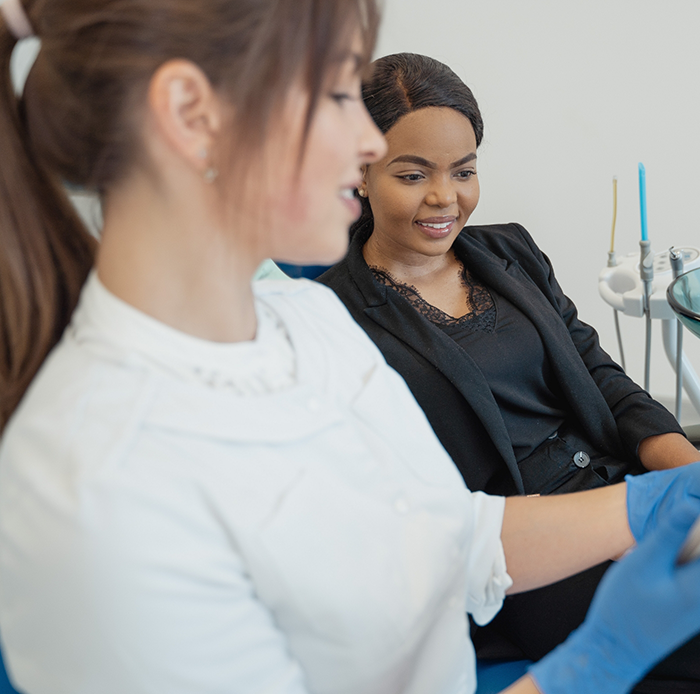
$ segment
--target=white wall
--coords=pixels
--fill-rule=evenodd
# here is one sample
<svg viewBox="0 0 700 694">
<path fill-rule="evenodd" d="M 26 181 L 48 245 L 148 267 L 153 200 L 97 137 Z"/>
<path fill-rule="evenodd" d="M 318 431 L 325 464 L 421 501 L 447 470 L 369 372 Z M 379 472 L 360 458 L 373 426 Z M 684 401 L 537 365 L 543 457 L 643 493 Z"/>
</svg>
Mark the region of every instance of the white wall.
<svg viewBox="0 0 700 694">
<path fill-rule="evenodd" d="M 386 0 L 384 20 L 377 55 L 405 51 L 428 54 L 450 65 L 474 91 L 483 112 L 486 134 L 478 159 L 483 199 L 472 218 L 473 223 L 522 222 L 553 261 L 560 283 L 576 303 L 584 320 L 597 326 L 605 349 L 618 356 L 611 309 L 597 295 L 597 275 L 607 260 L 612 214 L 612 176 L 618 175 L 619 203 L 616 249 L 620 252 L 637 251 L 639 236 L 637 162 L 643 161 L 647 170 L 649 234 L 655 250 L 686 244 L 700 245 L 700 220 L 697 213 L 700 185 L 700 2 L 693 0 L 588 0 L 584 3 L 556 0 Z M 643 320 L 621 316 L 629 374 L 640 382 L 643 376 Z M 664 357 L 658 324 L 654 344 L 651 389 L 658 397 L 673 398 L 676 380 Z M 700 372 L 700 340 L 687 336 L 688 354 Z"/>
</svg>

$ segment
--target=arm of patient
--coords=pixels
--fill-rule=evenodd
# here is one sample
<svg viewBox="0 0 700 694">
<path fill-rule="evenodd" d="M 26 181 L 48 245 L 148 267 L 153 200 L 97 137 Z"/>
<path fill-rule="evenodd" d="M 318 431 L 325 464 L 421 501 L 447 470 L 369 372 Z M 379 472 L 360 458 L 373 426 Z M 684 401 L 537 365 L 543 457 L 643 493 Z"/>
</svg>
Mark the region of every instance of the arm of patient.
<svg viewBox="0 0 700 694">
<path fill-rule="evenodd" d="M 648 437 L 642 440 L 638 449 L 638 456 L 643 465 L 649 470 L 660 470 L 685 465 L 700 460 L 700 452 L 683 436 L 677 433 L 668 433 Z"/>
<path fill-rule="evenodd" d="M 509 593 L 523 592 L 554 582 L 621 554 L 635 543 L 628 522 L 625 483 L 572 494 L 530 498 L 526 497 L 509 497 L 506 501 L 501 538 L 505 554 L 508 573 L 514 581 Z"/>
</svg>

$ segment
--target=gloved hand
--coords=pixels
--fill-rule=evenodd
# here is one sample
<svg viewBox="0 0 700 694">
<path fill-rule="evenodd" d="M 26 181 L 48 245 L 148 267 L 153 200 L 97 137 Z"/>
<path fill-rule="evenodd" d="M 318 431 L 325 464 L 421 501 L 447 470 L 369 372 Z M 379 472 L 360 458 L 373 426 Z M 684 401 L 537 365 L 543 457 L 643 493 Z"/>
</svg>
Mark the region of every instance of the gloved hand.
<svg viewBox="0 0 700 694">
<path fill-rule="evenodd" d="M 637 543 L 657 527 L 660 519 L 679 504 L 692 502 L 697 510 L 695 515 L 700 515 L 700 463 L 693 464 L 673 469 L 646 473 L 641 475 L 624 477 L 627 484 L 627 506 L 629 526 Z"/>
<path fill-rule="evenodd" d="M 628 691 L 656 663 L 700 630 L 700 559 L 681 567 L 675 565 L 677 554 L 697 516 L 695 505 L 685 503 L 665 515 L 658 528 L 622 561 L 607 572 L 597 590 L 585 621 L 567 640 L 529 670 L 542 694 L 620 694 Z"/>
</svg>

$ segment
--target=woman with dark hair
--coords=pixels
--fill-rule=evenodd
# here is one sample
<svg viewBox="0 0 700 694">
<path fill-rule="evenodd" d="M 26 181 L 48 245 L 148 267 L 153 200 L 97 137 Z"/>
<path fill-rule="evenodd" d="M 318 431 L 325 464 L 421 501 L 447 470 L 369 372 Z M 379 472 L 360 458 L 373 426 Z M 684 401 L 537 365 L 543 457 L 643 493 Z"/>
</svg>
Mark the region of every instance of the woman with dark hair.
<svg viewBox="0 0 700 694">
<path fill-rule="evenodd" d="M 473 93 L 449 67 L 428 57 L 404 53 L 377 59 L 363 88 L 364 102 L 389 144 L 383 160 L 365 165 L 359 194 L 364 212 L 351 229 L 352 238 L 347 258 L 318 279 L 333 288 L 393 367 L 403 376 L 469 488 L 499 495 L 560 493 L 615 484 L 629 474 L 682 465 L 700 457 L 670 413 L 627 377 L 600 347 L 595 330 L 578 319 L 575 306 L 561 291 L 548 260 L 521 225 L 465 226 L 478 201 L 477 150 L 483 138 L 483 121 Z M 556 585 L 506 599 L 504 609 L 488 627 L 473 634 L 478 653 L 486 657 L 541 658 L 581 622 L 608 562 Z M 654 675 L 694 679 L 693 687 L 700 686 L 700 639 L 687 653 L 662 666 Z M 667 682 L 661 682 L 656 690 L 669 691 Z"/>
<path fill-rule="evenodd" d="M 610 577 L 598 599 L 598 611 L 568 643 L 512 688 L 516 694 L 575 692 L 583 679 L 605 694 L 621 692 L 700 624 L 700 561 L 676 566 L 678 552 L 700 508 L 700 465 L 581 494 L 537 499 L 492 497 L 468 491 L 403 382 L 330 291 L 314 283 L 250 282 L 262 259 L 271 256 L 297 263 L 333 263 L 347 248 L 347 226 L 361 212 L 352 192 L 360 182 L 360 166 L 381 159 L 386 145 L 361 103 L 359 73 L 372 50 L 378 12 L 371 0 L 6 0 L 0 4 L 0 328 L 3 437 L 0 452 L 0 632 L 10 674 L 24 694 L 212 694 L 260 692 L 275 694 L 470 694 L 475 688 L 474 655 L 466 626 L 466 612 L 484 623 L 499 609 L 506 591 L 530 590 L 638 546 Z M 100 192 L 105 223 L 99 246 L 87 235 L 64 196 L 63 181 Z M 41 40 L 40 53 L 19 99 L 10 80 L 9 59 L 18 40 L 34 31 Z M 612 643 L 619 657 L 611 668 L 605 651 Z"/>
</svg>

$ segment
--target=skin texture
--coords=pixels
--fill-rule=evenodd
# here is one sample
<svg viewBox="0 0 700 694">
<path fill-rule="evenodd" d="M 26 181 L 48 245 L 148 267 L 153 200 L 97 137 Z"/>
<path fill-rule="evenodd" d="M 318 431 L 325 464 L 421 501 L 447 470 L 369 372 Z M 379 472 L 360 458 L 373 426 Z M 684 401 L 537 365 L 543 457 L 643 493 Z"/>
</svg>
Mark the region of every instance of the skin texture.
<svg viewBox="0 0 700 694">
<path fill-rule="evenodd" d="M 541 694 L 540 690 L 537 687 L 532 679 L 528 676 L 526 676 L 505 690 L 504 689 L 504 694 Z"/>
<path fill-rule="evenodd" d="M 471 310 L 461 280 L 461 267 L 451 250 L 452 244 L 479 202 L 479 187 L 476 165 L 477 146 L 473 128 L 469 120 L 459 112 L 449 108 L 430 107 L 404 115 L 386 134 L 388 151 L 380 161 L 363 167 L 363 188 L 372 206 L 375 223 L 374 230 L 362 251 L 368 264 L 386 270 L 397 279 L 416 288 L 424 300 L 453 317 L 461 317 Z M 638 451 L 640 461 L 650 471 L 683 465 L 700 460 L 699 452 L 680 434 L 670 433 L 643 439 Z M 438 238 L 432 238 L 419 221 L 442 218 L 455 220 L 450 229 Z"/>
</svg>

